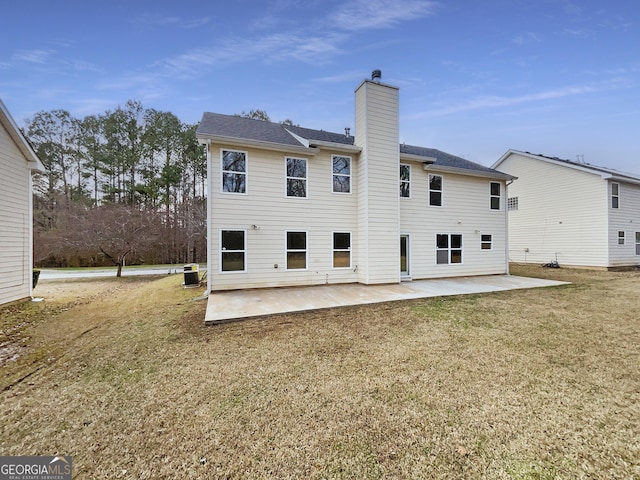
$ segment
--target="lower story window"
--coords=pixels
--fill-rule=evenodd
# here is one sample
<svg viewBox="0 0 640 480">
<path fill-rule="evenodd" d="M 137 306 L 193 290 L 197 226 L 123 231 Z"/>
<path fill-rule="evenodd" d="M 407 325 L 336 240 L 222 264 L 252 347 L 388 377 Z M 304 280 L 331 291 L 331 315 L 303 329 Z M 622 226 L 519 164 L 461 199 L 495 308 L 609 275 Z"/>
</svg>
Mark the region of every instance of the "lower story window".
<svg viewBox="0 0 640 480">
<path fill-rule="evenodd" d="M 635 232 L 635 236 L 636 250 L 636 255 L 640 255 L 640 232 Z"/>
<path fill-rule="evenodd" d="M 295 269 L 306 269 L 307 267 L 306 261 L 307 255 L 307 232 L 287 232 L 286 244 L 287 268 L 288 270 Z"/>
<path fill-rule="evenodd" d="M 333 268 L 351 268 L 351 233 L 347 233 L 333 232 Z"/>
<path fill-rule="evenodd" d="M 481 237 L 481 249 L 484 250 L 491 250 L 492 248 L 492 235 L 486 234 L 482 234 Z"/>
<path fill-rule="evenodd" d="M 462 263 L 462 234 L 436 234 L 436 264 L 457 264 Z"/>
<path fill-rule="evenodd" d="M 625 232 L 623 231 L 618 231 L 618 245 L 625 245 Z"/>
<path fill-rule="evenodd" d="M 241 230 L 221 230 L 221 272 L 245 271 L 245 256 L 246 252 L 245 235 L 245 231 Z"/>
</svg>

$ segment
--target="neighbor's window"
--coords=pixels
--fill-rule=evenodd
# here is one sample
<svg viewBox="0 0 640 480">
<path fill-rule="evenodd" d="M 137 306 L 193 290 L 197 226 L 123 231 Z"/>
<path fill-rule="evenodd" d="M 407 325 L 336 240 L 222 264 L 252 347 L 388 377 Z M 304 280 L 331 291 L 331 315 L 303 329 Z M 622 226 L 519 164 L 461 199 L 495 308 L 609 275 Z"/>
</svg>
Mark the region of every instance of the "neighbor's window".
<svg viewBox="0 0 640 480">
<path fill-rule="evenodd" d="M 636 251 L 636 255 L 640 255 L 640 232 L 635 232 Z"/>
<path fill-rule="evenodd" d="M 617 209 L 619 208 L 619 184 L 617 183 L 612 183 L 611 186 L 611 204 L 612 208 Z"/>
<path fill-rule="evenodd" d="M 429 190 L 429 206 L 442 206 L 443 184 L 443 177 L 440 175 L 435 175 L 431 174 L 428 176 Z"/>
<path fill-rule="evenodd" d="M 462 263 L 462 234 L 436 234 L 436 264 L 457 264 Z"/>
<path fill-rule="evenodd" d="M 246 152 L 227 150 L 222 150 L 222 192 L 229 193 L 239 193 L 246 194 L 247 156 Z"/>
<path fill-rule="evenodd" d="M 490 182 L 490 203 L 491 209 L 496 210 L 500 210 L 501 186 L 499 182 Z"/>
<path fill-rule="evenodd" d="M 410 165 L 400 164 L 400 197 L 406 198 L 410 198 L 410 179 L 411 169 Z"/>
<path fill-rule="evenodd" d="M 241 230 L 222 230 L 221 235 L 220 268 L 222 272 L 241 271 L 245 271 L 245 256 L 246 252 L 245 237 L 245 231 Z"/>
<path fill-rule="evenodd" d="M 625 243 L 625 232 L 623 231 L 618 231 L 618 245 L 624 245 Z"/>
<path fill-rule="evenodd" d="M 351 157 L 332 155 L 332 191 L 335 193 L 351 193 Z"/>
<path fill-rule="evenodd" d="M 351 233 L 333 232 L 333 268 L 351 268 Z"/>
<path fill-rule="evenodd" d="M 307 197 L 307 160 L 305 159 L 286 157 L 286 194 L 290 197 Z"/>
<path fill-rule="evenodd" d="M 481 237 L 481 249 L 484 250 L 491 250 L 492 248 L 492 235 L 488 234 L 482 234 Z"/>
<path fill-rule="evenodd" d="M 297 269 L 306 269 L 307 265 L 306 263 L 307 251 L 307 232 L 286 232 L 286 252 L 287 260 L 286 267 L 288 270 Z"/>
<path fill-rule="evenodd" d="M 508 210 L 518 210 L 519 206 L 518 197 L 509 197 L 507 202 Z"/>
</svg>

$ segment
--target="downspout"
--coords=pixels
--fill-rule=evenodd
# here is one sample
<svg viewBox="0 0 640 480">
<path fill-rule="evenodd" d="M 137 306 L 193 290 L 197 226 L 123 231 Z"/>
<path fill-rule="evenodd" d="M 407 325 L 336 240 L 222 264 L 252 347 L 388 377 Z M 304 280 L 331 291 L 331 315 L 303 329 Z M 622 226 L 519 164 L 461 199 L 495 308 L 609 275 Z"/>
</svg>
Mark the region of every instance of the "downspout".
<svg viewBox="0 0 640 480">
<path fill-rule="evenodd" d="M 509 217 L 508 208 L 508 198 L 509 200 L 508 191 L 508 186 L 512 184 L 514 180 L 509 180 L 505 182 L 505 228 L 505 255 L 506 275 L 510 275 L 509 256 L 509 226 L 508 215 Z"/>
<path fill-rule="evenodd" d="M 212 286 L 212 259 L 213 253 L 211 248 L 212 236 L 212 220 L 211 216 L 212 212 L 212 199 L 213 195 L 211 182 L 212 176 L 212 167 L 210 147 L 211 141 L 208 139 L 205 145 L 207 150 L 206 154 L 207 168 L 207 226 L 207 239 L 206 243 L 207 247 L 207 296 L 210 294 Z"/>
</svg>

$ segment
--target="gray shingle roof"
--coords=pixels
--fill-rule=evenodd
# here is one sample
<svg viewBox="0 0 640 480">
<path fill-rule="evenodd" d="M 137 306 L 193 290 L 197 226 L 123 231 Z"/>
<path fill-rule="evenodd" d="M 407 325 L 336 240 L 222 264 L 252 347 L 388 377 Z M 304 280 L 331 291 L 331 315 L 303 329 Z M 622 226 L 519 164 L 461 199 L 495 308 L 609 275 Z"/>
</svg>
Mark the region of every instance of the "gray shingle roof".
<svg viewBox="0 0 640 480">
<path fill-rule="evenodd" d="M 633 173 L 628 172 L 624 172 L 609 168 L 590 164 L 585 162 L 585 163 L 570 160 L 566 159 L 562 159 L 558 157 L 553 157 L 541 154 L 536 154 L 529 152 L 524 152 L 524 153 L 564 163 L 569 165 L 574 166 L 590 169 L 599 172 L 621 177 L 625 177 L 629 178 L 633 180 L 640 180 L 640 175 Z"/>
<path fill-rule="evenodd" d="M 354 145 L 354 137 L 344 134 L 293 126 L 236 116 L 205 112 L 196 132 L 197 136 L 219 136 L 297 146 L 303 146 L 289 131 L 309 141 L 312 146 L 314 140 L 345 145 Z M 410 154 L 436 160 L 435 165 L 495 174 L 497 171 L 436 149 L 400 144 L 400 153 Z"/>
</svg>

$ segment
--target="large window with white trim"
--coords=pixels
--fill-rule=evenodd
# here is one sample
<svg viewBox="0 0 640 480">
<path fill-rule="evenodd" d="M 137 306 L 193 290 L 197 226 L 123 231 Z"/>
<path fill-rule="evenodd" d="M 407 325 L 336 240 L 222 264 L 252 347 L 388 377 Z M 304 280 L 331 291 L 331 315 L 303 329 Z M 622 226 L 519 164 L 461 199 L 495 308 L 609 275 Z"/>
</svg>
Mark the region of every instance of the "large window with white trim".
<svg viewBox="0 0 640 480">
<path fill-rule="evenodd" d="M 222 230 L 220 238 L 220 268 L 221 272 L 239 272 L 246 271 L 246 263 L 245 259 L 246 251 L 246 235 L 244 230 Z"/>
<path fill-rule="evenodd" d="M 221 168 L 222 172 L 221 179 L 222 183 L 221 190 L 225 193 L 234 193 L 245 194 L 247 186 L 247 156 L 246 152 L 222 149 L 221 154 Z"/>
<path fill-rule="evenodd" d="M 332 191 L 335 193 L 351 193 L 351 157 L 336 155 L 332 155 Z"/>
<path fill-rule="evenodd" d="M 501 186 L 499 182 L 490 182 L 490 208 L 493 210 L 500 210 Z"/>
<path fill-rule="evenodd" d="M 405 198 L 410 198 L 410 186 L 411 166 L 406 164 L 400 164 L 400 197 Z"/>
<path fill-rule="evenodd" d="M 351 232 L 333 232 L 333 268 L 351 268 Z"/>
<path fill-rule="evenodd" d="M 484 250 L 492 250 L 492 235 L 490 234 L 482 234 L 481 237 L 481 249 Z"/>
<path fill-rule="evenodd" d="M 429 201 L 429 206 L 443 206 L 443 178 L 441 175 L 429 174 L 428 179 Z"/>
<path fill-rule="evenodd" d="M 436 264 L 458 264 L 462 263 L 462 234 L 436 234 Z"/>
<path fill-rule="evenodd" d="M 619 187 L 619 183 L 612 183 L 611 186 L 611 206 L 614 210 L 619 208 L 619 193 L 620 188 Z"/>
<path fill-rule="evenodd" d="M 307 269 L 307 232 L 301 231 L 288 231 L 286 234 L 286 266 L 287 270 L 302 269 Z"/>
<path fill-rule="evenodd" d="M 307 160 L 305 159 L 288 157 L 285 159 L 286 167 L 286 195 L 289 197 L 300 197 L 307 198 Z"/>
</svg>

